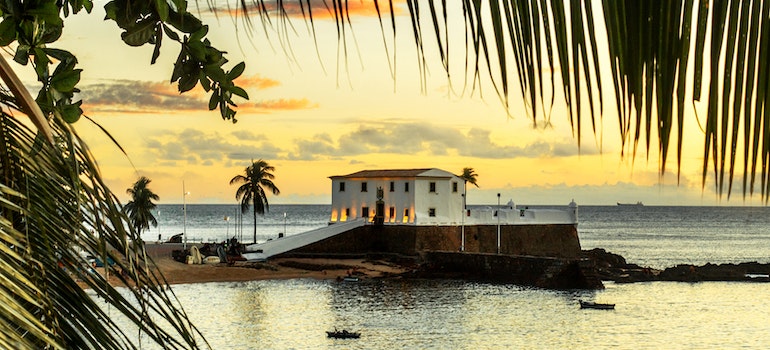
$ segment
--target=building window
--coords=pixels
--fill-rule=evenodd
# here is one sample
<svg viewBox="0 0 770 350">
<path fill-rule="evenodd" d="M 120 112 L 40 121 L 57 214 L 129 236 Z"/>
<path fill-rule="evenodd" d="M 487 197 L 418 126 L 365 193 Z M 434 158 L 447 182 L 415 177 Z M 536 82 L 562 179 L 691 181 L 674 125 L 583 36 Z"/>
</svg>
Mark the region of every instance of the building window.
<svg viewBox="0 0 770 350">
<path fill-rule="evenodd" d="M 406 223 L 409 222 L 409 209 L 407 208 L 404 209 L 404 214 L 402 220 L 402 222 Z"/>
<path fill-rule="evenodd" d="M 406 182 L 405 185 L 405 192 L 409 192 L 409 182 Z"/>
<path fill-rule="evenodd" d="M 430 182 L 429 185 L 429 192 L 434 193 L 436 192 L 436 183 L 434 182 Z"/>
<path fill-rule="evenodd" d="M 456 182 L 452 182 L 452 192 L 454 193 L 458 192 L 458 183 Z"/>
<path fill-rule="evenodd" d="M 350 208 L 345 208 L 345 216 L 348 217 L 350 216 Z"/>
<path fill-rule="evenodd" d="M 368 218 L 369 216 L 369 207 L 362 207 L 362 213 L 361 217 L 364 218 Z"/>
<path fill-rule="evenodd" d="M 340 182 L 339 185 L 339 192 L 344 192 L 345 190 L 345 182 Z"/>
<path fill-rule="evenodd" d="M 365 192 L 369 191 L 367 189 L 367 182 L 362 182 L 361 185 L 361 192 Z"/>
<path fill-rule="evenodd" d="M 429 217 L 435 217 L 436 215 L 436 209 L 434 208 L 429 208 Z"/>
<path fill-rule="evenodd" d="M 389 210 L 389 217 L 390 221 L 394 221 L 393 220 L 395 216 L 395 207 L 390 207 Z"/>
<path fill-rule="evenodd" d="M 395 182 L 391 181 L 390 184 L 390 189 L 389 187 L 390 192 L 394 192 L 395 190 Z"/>
</svg>

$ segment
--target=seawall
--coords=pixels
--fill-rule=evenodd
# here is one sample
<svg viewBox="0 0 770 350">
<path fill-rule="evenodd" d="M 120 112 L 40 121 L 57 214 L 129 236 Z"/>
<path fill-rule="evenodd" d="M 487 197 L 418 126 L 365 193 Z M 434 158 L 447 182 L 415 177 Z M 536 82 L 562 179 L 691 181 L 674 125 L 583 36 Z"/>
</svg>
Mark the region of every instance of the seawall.
<svg viewBox="0 0 770 350">
<path fill-rule="evenodd" d="M 419 262 L 419 268 L 410 276 L 424 278 L 438 277 L 505 282 L 554 289 L 601 289 L 603 285 L 597 276 L 593 261 L 581 259 L 581 249 L 576 227 L 570 224 L 553 224 L 549 225 L 514 225 L 500 226 L 500 253 L 497 252 L 498 227 L 494 225 L 484 225 L 460 227 L 454 226 L 425 226 L 389 225 L 381 226 L 369 225 L 356 228 L 323 240 L 280 255 L 286 257 L 345 257 L 384 254 L 411 257 Z M 459 251 L 463 241 L 463 230 L 465 238 L 465 251 Z"/>
<path fill-rule="evenodd" d="M 475 254 L 447 252 L 433 252 L 427 251 L 421 253 L 422 266 L 417 272 L 417 277 L 438 277 L 510 283 L 553 289 L 600 289 L 605 288 L 596 272 L 595 265 L 592 260 L 584 259 L 573 259 L 519 255 Z"/>
<path fill-rule="evenodd" d="M 497 254 L 497 225 L 457 226 L 366 225 L 286 253 L 293 256 L 302 255 L 310 256 L 322 254 L 356 255 L 378 253 L 416 256 L 425 251 L 439 251 L 456 252 L 461 251 L 463 231 L 465 238 L 465 253 Z M 551 225 L 514 225 L 500 226 L 500 255 L 519 255 L 564 258 L 580 258 L 581 249 L 576 226 L 567 224 L 555 224 Z"/>
</svg>

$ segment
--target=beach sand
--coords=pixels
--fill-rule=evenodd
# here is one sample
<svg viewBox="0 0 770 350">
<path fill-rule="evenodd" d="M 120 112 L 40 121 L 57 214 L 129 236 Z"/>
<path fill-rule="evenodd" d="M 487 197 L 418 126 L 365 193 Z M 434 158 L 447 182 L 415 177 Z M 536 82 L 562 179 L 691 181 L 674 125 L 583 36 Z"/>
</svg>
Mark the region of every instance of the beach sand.
<svg viewBox="0 0 770 350">
<path fill-rule="evenodd" d="M 407 267 L 399 266 L 388 262 L 360 259 L 295 258 L 282 258 L 272 259 L 264 263 L 237 262 L 232 266 L 222 263 L 193 265 L 183 264 L 172 259 L 171 252 L 177 249 L 181 249 L 181 244 L 164 244 L 148 243 L 146 249 L 148 256 L 152 258 L 154 264 L 165 277 L 169 284 L 200 283 L 207 282 L 226 282 L 277 279 L 310 278 L 319 279 L 335 279 L 345 277 L 350 273 L 362 279 L 394 276 L 409 271 Z"/>
</svg>

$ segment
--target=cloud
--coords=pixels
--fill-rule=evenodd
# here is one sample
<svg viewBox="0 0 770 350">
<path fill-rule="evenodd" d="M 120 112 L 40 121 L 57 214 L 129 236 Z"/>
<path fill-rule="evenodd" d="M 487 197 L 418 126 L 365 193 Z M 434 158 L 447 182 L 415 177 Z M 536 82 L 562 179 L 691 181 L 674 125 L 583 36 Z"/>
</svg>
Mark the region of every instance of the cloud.
<svg viewBox="0 0 770 350">
<path fill-rule="evenodd" d="M 314 109 L 320 106 L 316 103 L 312 103 L 306 98 L 301 99 L 288 99 L 266 100 L 252 102 L 248 102 L 239 104 L 237 110 L 242 113 L 250 112 L 255 113 L 265 113 L 273 111 L 293 110 Z"/>
<path fill-rule="evenodd" d="M 153 152 L 158 162 L 186 162 L 191 164 L 212 165 L 231 161 L 257 159 L 281 159 L 286 152 L 282 149 L 270 143 L 266 136 L 245 131 L 239 131 L 224 135 L 217 133 L 208 133 L 200 130 L 190 129 L 179 131 L 173 131 L 151 138 L 147 143 L 147 147 L 152 154 Z"/>
<path fill-rule="evenodd" d="M 461 156 L 491 159 L 558 157 L 570 157 L 578 154 L 578 147 L 568 140 L 549 142 L 543 140 L 524 145 L 504 145 L 491 140 L 491 131 L 479 128 L 473 128 L 465 132 L 445 126 L 439 126 L 428 123 L 393 123 L 381 125 L 360 125 L 357 129 L 342 135 L 335 141 L 327 134 L 318 134 L 311 138 L 295 140 L 295 151 L 289 154 L 289 159 L 315 160 L 314 159 L 329 159 L 375 153 L 410 154 L 423 154 L 429 156 L 441 156 L 454 154 Z"/>
<path fill-rule="evenodd" d="M 247 130 L 239 130 L 223 135 L 219 133 L 193 129 L 169 132 L 150 138 L 146 144 L 158 162 L 188 162 L 192 164 L 217 164 L 262 158 L 276 160 L 280 159 L 309 161 L 316 160 L 340 160 L 372 154 L 385 154 L 433 156 L 455 156 L 494 159 L 567 157 L 577 155 L 577 147 L 572 144 L 573 152 L 566 152 L 568 141 L 558 142 L 538 141 L 522 145 L 508 145 L 493 141 L 490 130 L 474 128 L 465 132 L 445 126 L 439 126 L 428 123 L 394 123 L 379 125 L 361 125 L 356 129 L 338 136 L 323 132 L 310 137 L 296 138 L 291 146 L 278 146 L 266 135 Z"/>
<path fill-rule="evenodd" d="M 88 113 L 103 112 L 142 113 L 156 112 L 171 113 L 182 111 L 199 110 L 206 108 L 206 103 L 203 99 L 202 91 L 194 90 L 182 95 L 176 90 L 176 86 L 166 83 L 124 80 L 119 80 L 106 83 L 85 84 L 80 86 L 81 90 L 80 96 L 83 100 L 85 109 Z"/>
<path fill-rule="evenodd" d="M 265 90 L 271 88 L 276 87 L 281 85 L 279 81 L 268 78 L 261 77 L 257 75 L 253 76 L 245 77 L 240 77 L 233 82 L 237 85 L 245 89 L 253 88 L 259 90 Z"/>
<path fill-rule="evenodd" d="M 322 0 L 312 0 L 308 2 L 303 1 L 291 2 L 283 2 L 282 13 L 290 17 L 299 18 L 303 18 L 308 17 L 311 10 L 313 20 L 326 19 L 332 19 L 340 15 L 329 2 Z M 338 11 L 344 11 L 341 16 L 360 17 L 377 17 L 377 10 L 373 3 L 361 1 L 353 1 L 351 2 L 346 2 L 343 7 L 336 9 Z M 257 20 L 261 20 L 259 13 L 266 13 L 271 16 L 275 16 L 278 10 L 277 1 L 246 2 L 245 12 L 248 13 Z M 233 16 L 242 16 L 244 13 L 244 6 L 239 6 L 245 2 L 240 2 L 237 8 L 216 8 L 214 12 L 219 13 L 223 12 Z M 403 1 L 394 1 L 394 7 L 393 11 L 397 15 L 405 13 Z M 386 6 L 381 6 L 379 10 L 383 12 L 383 16 L 391 10 Z"/>
<path fill-rule="evenodd" d="M 84 109 L 87 114 L 100 113 L 161 113 L 165 115 L 182 113 L 192 111 L 206 111 L 210 94 L 206 92 L 199 86 L 183 94 L 178 93 L 177 85 L 166 82 L 157 82 L 121 80 L 107 82 L 81 85 L 80 97 L 84 103 Z M 268 113 L 275 111 L 313 109 L 318 107 L 318 103 L 313 103 L 305 98 L 294 99 L 290 98 L 256 101 L 245 101 L 236 96 L 233 100 L 238 104 L 237 110 L 240 118 L 247 112 Z M 236 81 L 240 86 L 248 90 L 263 90 L 279 85 L 278 81 L 256 76 L 252 76 Z"/>
</svg>

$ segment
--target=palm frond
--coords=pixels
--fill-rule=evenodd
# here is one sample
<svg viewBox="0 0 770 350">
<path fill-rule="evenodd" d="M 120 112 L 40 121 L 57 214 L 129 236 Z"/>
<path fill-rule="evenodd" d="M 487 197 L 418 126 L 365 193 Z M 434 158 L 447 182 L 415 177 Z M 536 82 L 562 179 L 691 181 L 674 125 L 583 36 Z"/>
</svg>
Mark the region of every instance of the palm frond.
<svg viewBox="0 0 770 350">
<path fill-rule="evenodd" d="M 50 348 L 55 349 L 123 349 L 141 347 L 135 333 L 127 334 L 119 323 L 102 306 L 102 301 L 155 342 L 167 348 L 196 348 L 206 342 L 190 322 L 175 297 L 167 291 L 165 279 L 153 268 L 153 262 L 145 257 L 142 240 L 131 226 L 118 201 L 103 182 L 93 158 L 73 129 L 67 124 L 54 117 L 50 126 L 53 143 L 48 142 L 4 109 L 0 117 L 0 272 L 0 318 L 0 347 L 24 349 Z M 134 287 L 121 292 L 90 267 L 84 255 L 92 255 L 105 262 L 114 261 L 115 265 L 103 272 L 112 272 L 123 284 Z M 89 296 L 85 289 L 90 289 L 96 298 Z"/>
<path fill-rule="evenodd" d="M 660 173 L 666 172 L 670 149 L 675 147 L 678 178 L 681 172 L 685 117 L 695 115 L 694 104 L 706 96 L 707 112 L 704 123 L 702 176 L 703 186 L 711 172 L 718 196 L 730 198 L 735 171 L 743 171 L 742 190 L 745 198 L 759 192 L 766 203 L 770 197 L 770 125 L 766 114 L 770 71 L 766 64 L 770 59 L 770 5 L 762 1 L 739 0 L 735 1 L 687 0 L 662 1 L 610 0 L 595 2 L 588 0 L 489 1 L 465 0 L 458 2 L 408 0 L 406 6 L 411 26 L 408 30 L 416 46 L 421 88 L 425 85 L 426 49 L 436 48 L 451 86 L 451 57 L 455 51 L 449 50 L 453 11 L 460 11 L 464 19 L 466 75 L 472 75 L 474 90 L 484 70 L 489 72 L 487 80 L 496 90 L 503 104 L 509 106 L 510 85 L 518 82 L 522 101 L 528 106 L 534 122 L 538 122 L 538 101 L 548 123 L 556 91 L 555 78 L 560 78 L 562 97 L 568 108 L 568 117 L 579 147 L 582 141 L 584 110 L 590 114 L 592 132 L 597 135 L 597 116 L 604 114 L 602 77 L 611 75 L 623 157 L 629 148 L 634 159 L 642 141 L 648 156 L 652 148 L 657 148 Z M 338 38 L 343 45 L 350 21 L 337 18 Z M 347 0 L 332 0 L 334 8 L 346 8 Z M 430 13 L 430 21 L 422 21 L 424 11 Z M 383 16 L 377 3 L 377 13 L 382 24 Z M 394 42 L 398 28 L 393 21 Z M 391 16 L 395 5 L 390 0 Z M 551 72 L 543 72 L 547 63 Z M 514 70 L 518 79 L 511 79 Z M 550 79 L 550 88 L 543 83 Z M 278 6 L 288 6 L 284 0 Z M 608 59 L 609 65 L 599 64 Z M 546 107 L 549 94 L 550 106 Z"/>
</svg>

